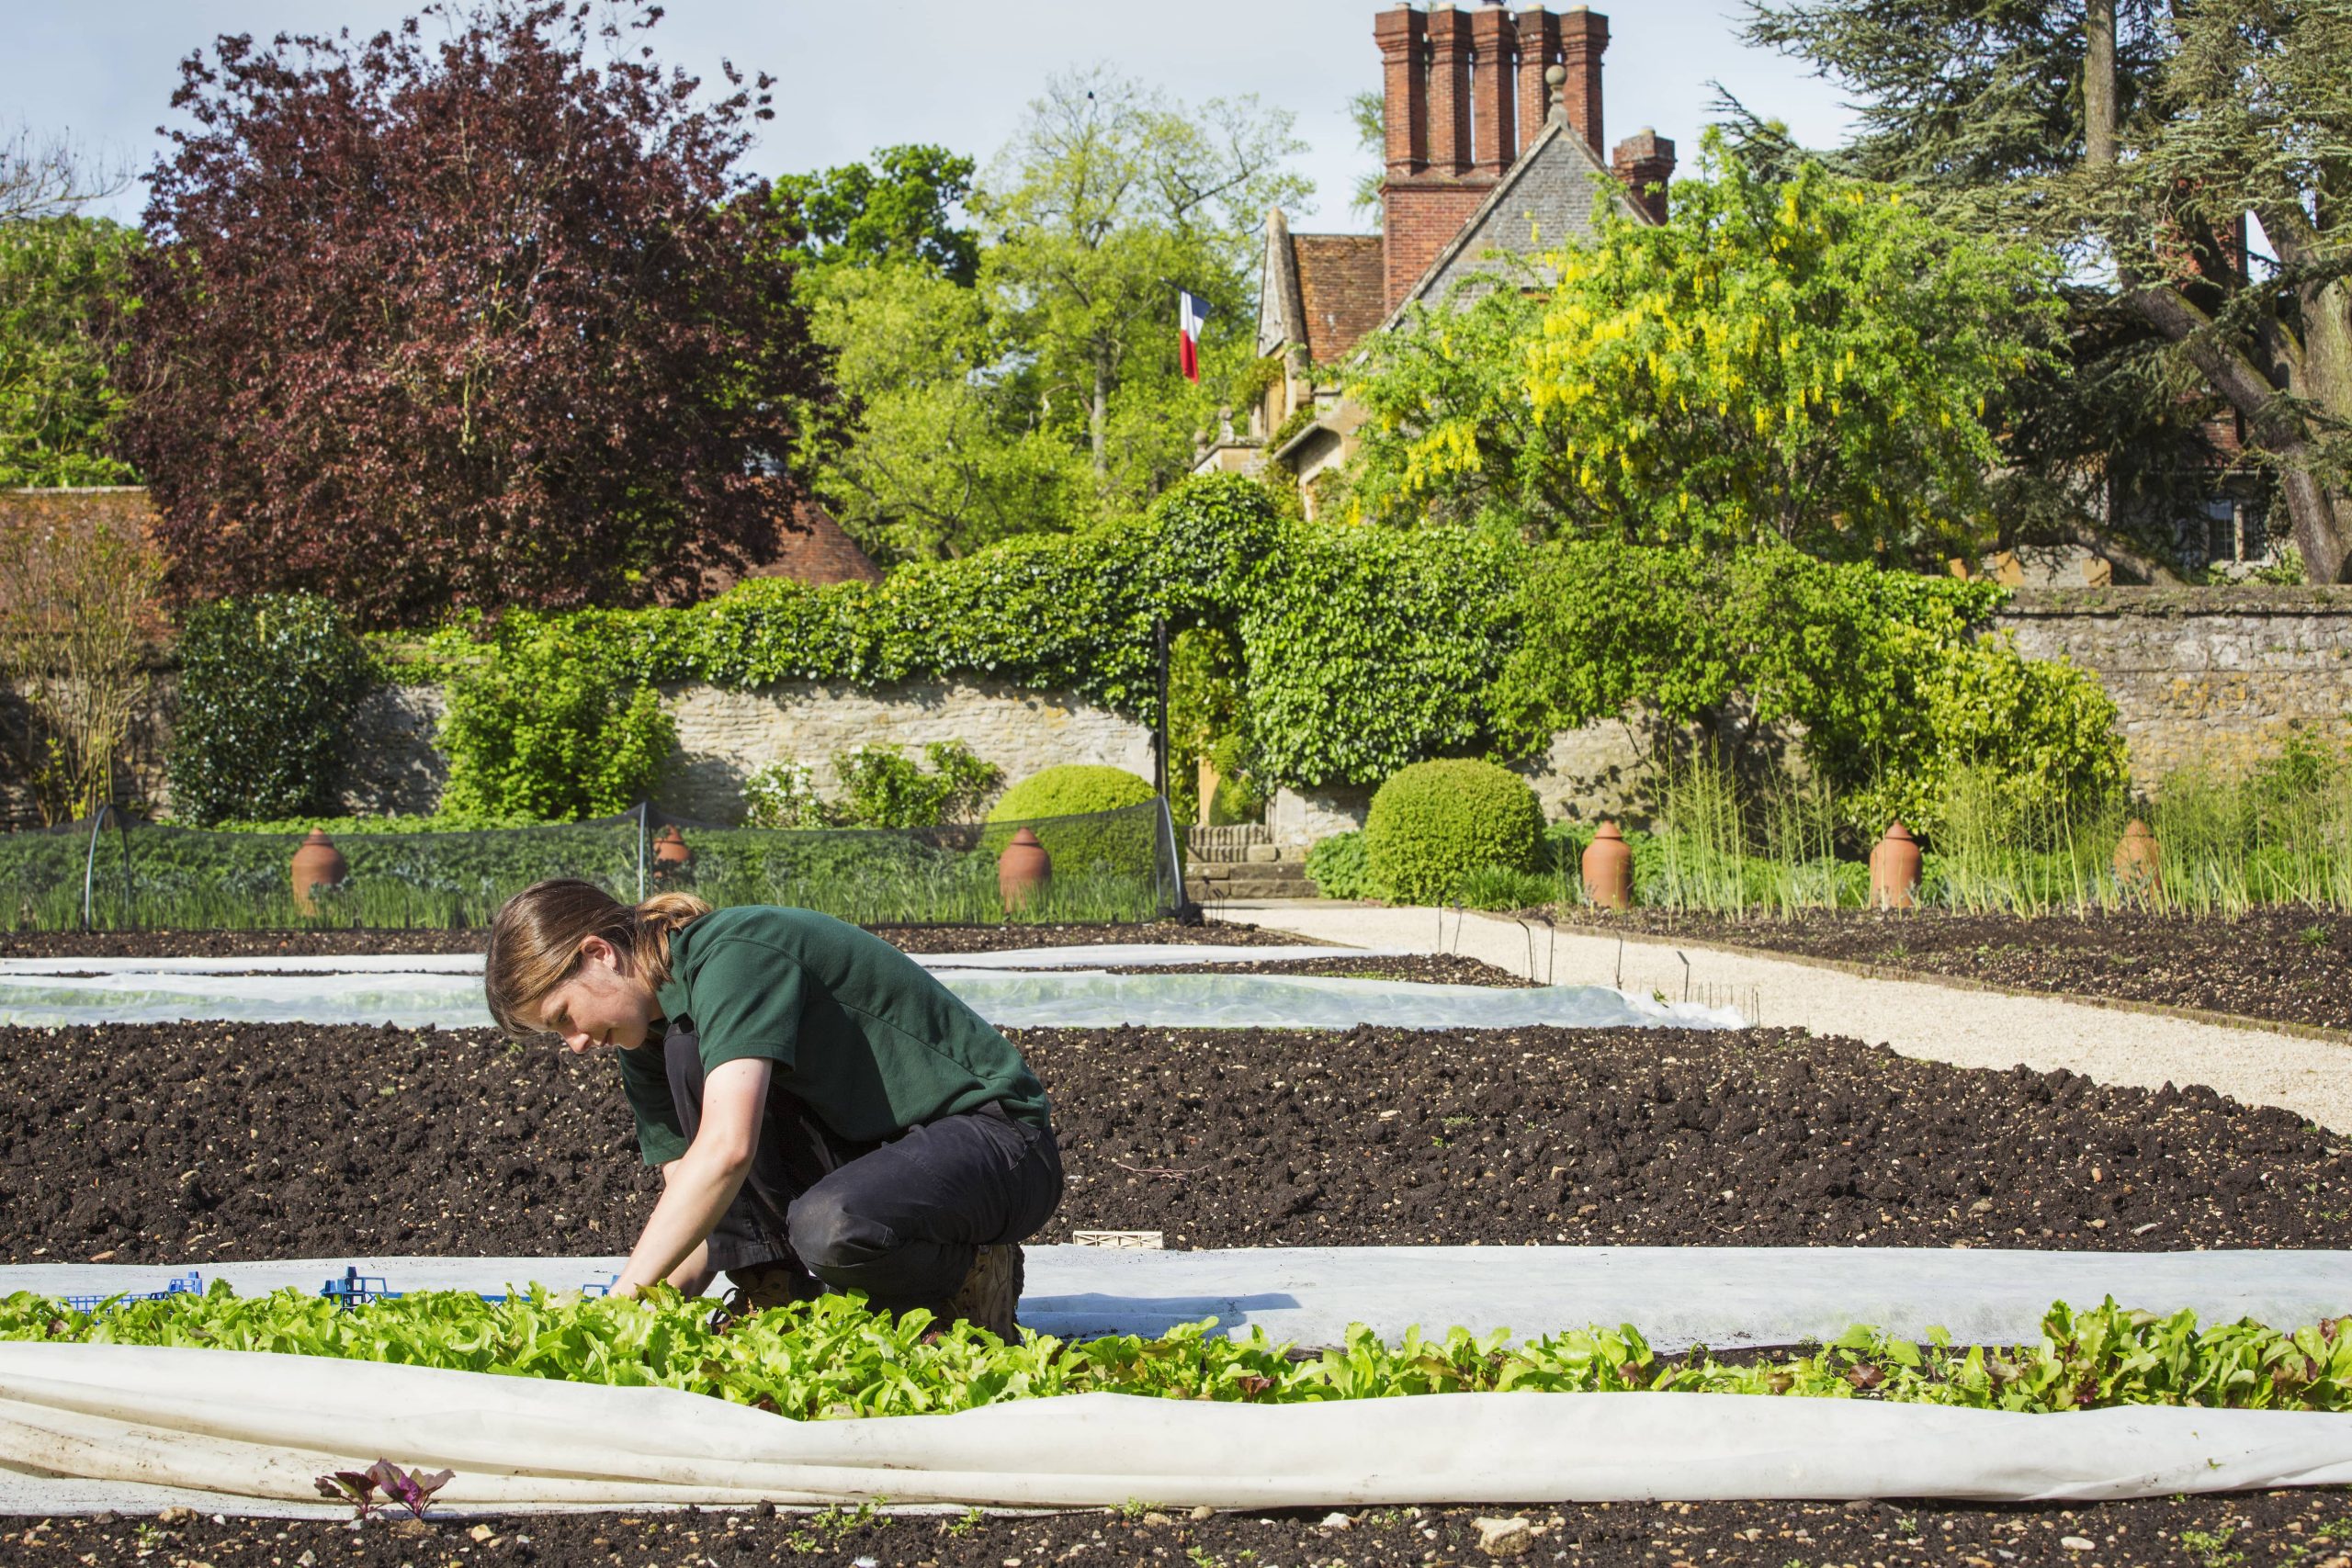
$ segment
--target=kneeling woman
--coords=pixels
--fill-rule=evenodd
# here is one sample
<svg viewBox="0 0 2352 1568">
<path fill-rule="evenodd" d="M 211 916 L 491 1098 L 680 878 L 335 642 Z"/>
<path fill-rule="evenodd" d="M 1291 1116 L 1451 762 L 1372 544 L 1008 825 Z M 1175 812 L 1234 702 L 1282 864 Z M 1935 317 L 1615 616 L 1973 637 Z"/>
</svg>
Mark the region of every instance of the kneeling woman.
<svg viewBox="0 0 2352 1568">
<path fill-rule="evenodd" d="M 1062 1170 L 1043 1088 L 1009 1041 L 896 947 L 850 924 L 801 908 L 751 906 L 717 910 L 687 894 L 659 894 L 632 908 L 587 882 L 553 879 L 514 895 L 493 920 L 485 964 L 490 1011 L 509 1033 L 556 1032 L 574 1051 L 615 1049 L 645 1161 L 662 1170 L 665 1188 L 616 1287 L 623 1294 L 662 1280 L 694 1295 L 723 1270 L 752 1307 L 767 1307 L 835 1290 L 862 1292 L 882 1311 L 924 1307 L 1012 1337 L 1022 1275 L 1019 1242 L 1043 1226 L 1062 1195 Z"/>
</svg>

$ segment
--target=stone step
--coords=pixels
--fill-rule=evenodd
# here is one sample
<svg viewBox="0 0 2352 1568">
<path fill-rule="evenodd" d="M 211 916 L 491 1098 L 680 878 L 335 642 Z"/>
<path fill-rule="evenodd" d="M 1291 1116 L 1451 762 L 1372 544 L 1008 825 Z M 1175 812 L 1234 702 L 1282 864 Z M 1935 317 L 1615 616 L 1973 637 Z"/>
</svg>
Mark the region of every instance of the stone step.
<svg viewBox="0 0 2352 1568">
<path fill-rule="evenodd" d="M 1306 850 L 1300 846 L 1280 846 L 1269 843 L 1245 845 L 1212 845 L 1205 849 L 1194 845 L 1188 850 L 1187 862 L 1196 864 L 1271 864 L 1289 863 L 1303 863 Z"/>
<path fill-rule="evenodd" d="M 1195 864 L 1187 879 L 1188 895 L 1196 902 L 1208 902 L 1220 898 L 1279 898 L 1317 897 L 1317 890 L 1299 862 L 1266 863 Z"/>
<path fill-rule="evenodd" d="M 1280 861 L 1227 863 L 1195 863 L 1188 868 L 1188 874 L 1197 879 L 1217 882 L 1235 880 L 1302 882 L 1307 879 L 1303 859 Z"/>
</svg>

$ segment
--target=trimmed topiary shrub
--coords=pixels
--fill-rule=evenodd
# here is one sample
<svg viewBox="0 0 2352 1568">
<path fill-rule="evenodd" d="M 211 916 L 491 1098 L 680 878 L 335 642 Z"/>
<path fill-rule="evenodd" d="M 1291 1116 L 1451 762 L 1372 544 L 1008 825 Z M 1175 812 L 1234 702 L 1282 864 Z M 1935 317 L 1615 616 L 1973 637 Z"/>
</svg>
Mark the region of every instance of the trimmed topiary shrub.
<svg viewBox="0 0 2352 1568">
<path fill-rule="evenodd" d="M 1018 782 L 1001 796 L 987 816 L 989 822 L 1014 821 L 1108 811 L 1145 804 L 1155 798 L 1151 784 L 1125 770 L 1102 765 L 1065 764 L 1048 767 Z"/>
<path fill-rule="evenodd" d="M 1090 821 L 1043 822 L 1035 831 L 1051 858 L 1056 883 L 1068 885 L 1081 877 L 1104 875 L 1128 879 L 1150 877 L 1161 857 L 1164 837 L 1159 813 L 1136 810 L 1155 799 L 1150 784 L 1124 770 L 1102 765 L 1065 764 L 1046 768 L 1013 785 L 989 813 L 988 822 L 998 825 L 983 835 L 982 849 L 992 859 L 1000 854 L 1014 830 L 1009 824 L 1056 818 L 1100 816 Z"/>
<path fill-rule="evenodd" d="M 1397 902 L 1433 902 L 1451 897 L 1466 876 L 1487 867 L 1533 870 L 1543 825 L 1540 803 L 1527 781 L 1495 763 L 1473 760 L 1448 760 L 1411 764 L 1390 777 L 1374 795 L 1364 831 L 1369 873 L 1375 896 Z"/>
<path fill-rule="evenodd" d="M 1352 829 L 1319 840 L 1310 849 L 1305 862 L 1306 873 L 1323 897 L 1340 899 L 1358 899 L 1373 896 L 1363 832 Z"/>
<path fill-rule="evenodd" d="M 292 817 L 310 812 L 341 813 L 334 794 L 348 713 L 369 685 L 370 660 L 336 606 L 313 594 L 266 594 L 196 605 L 185 616 L 178 647 L 182 675 L 178 712 L 168 764 L 175 817 L 198 826 L 237 818 Z"/>
</svg>

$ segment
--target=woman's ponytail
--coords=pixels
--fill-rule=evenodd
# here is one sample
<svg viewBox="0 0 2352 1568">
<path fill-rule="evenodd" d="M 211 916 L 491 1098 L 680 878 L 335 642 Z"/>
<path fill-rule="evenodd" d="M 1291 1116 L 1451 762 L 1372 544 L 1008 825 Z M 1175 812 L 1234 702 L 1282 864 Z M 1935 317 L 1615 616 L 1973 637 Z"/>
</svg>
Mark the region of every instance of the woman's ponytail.
<svg viewBox="0 0 2352 1568">
<path fill-rule="evenodd" d="M 652 895 L 634 907 L 634 938 L 629 949 L 638 968 L 656 988 L 667 982 L 671 974 L 671 940 L 675 931 L 713 910 L 711 904 L 695 895 L 680 892 L 667 892 Z"/>
<path fill-rule="evenodd" d="M 492 923 L 485 960 L 485 997 L 493 1019 L 508 1034 L 532 1033 L 539 1029 L 530 1017 L 540 1001 L 578 970 L 585 940 L 599 936 L 628 958 L 632 976 L 655 991 L 671 978 L 671 941 L 675 932 L 713 908 L 707 901 L 689 894 L 670 892 L 654 895 L 635 907 L 622 904 L 596 885 L 574 879 L 551 879 L 532 885 L 507 900 Z"/>
</svg>

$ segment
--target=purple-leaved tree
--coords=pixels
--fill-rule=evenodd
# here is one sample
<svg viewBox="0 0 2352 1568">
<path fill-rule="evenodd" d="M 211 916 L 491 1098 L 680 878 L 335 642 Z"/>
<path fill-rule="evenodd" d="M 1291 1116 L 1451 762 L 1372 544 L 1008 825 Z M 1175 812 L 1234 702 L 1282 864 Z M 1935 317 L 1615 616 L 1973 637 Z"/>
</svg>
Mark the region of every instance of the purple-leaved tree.
<svg viewBox="0 0 2352 1568">
<path fill-rule="evenodd" d="M 617 22 L 592 28 L 589 5 L 491 3 L 470 10 L 438 6 L 374 39 L 225 36 L 185 61 L 174 103 L 195 119 L 151 174 L 125 444 L 150 479 L 181 595 L 310 589 L 341 601 L 371 626 L 426 623 L 456 606 L 550 608 L 638 600 L 710 564 L 735 566 L 783 525 L 800 492 L 786 467 L 829 382 L 792 294 L 792 254 L 762 189 L 734 172 L 754 119 L 769 118 L 769 81 L 727 70 L 729 96 L 699 106 L 697 80 L 659 65 L 643 39 L 662 8 L 637 4 Z"/>
</svg>

